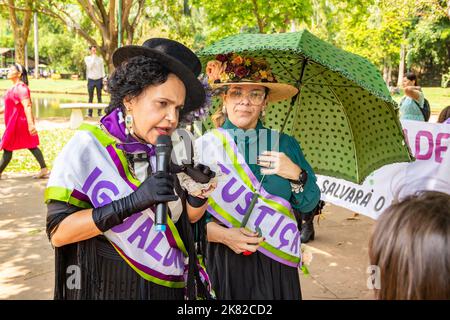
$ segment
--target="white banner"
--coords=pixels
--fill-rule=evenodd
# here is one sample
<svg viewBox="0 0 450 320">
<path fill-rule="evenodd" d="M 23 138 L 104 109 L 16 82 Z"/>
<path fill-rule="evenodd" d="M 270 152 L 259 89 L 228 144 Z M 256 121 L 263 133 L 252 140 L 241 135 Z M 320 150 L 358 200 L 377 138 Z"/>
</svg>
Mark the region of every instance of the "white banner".
<svg viewBox="0 0 450 320">
<path fill-rule="evenodd" d="M 403 131 L 416 161 L 408 163 L 397 163 L 385 166 L 377 170 L 367 177 L 362 185 L 355 184 L 347 181 L 326 176 L 317 175 L 317 183 L 322 191 L 321 199 L 331 203 L 365 215 L 375 219 L 391 204 L 394 199 L 422 190 L 435 190 L 450 194 L 450 124 L 444 124 L 402 120 Z"/>
</svg>

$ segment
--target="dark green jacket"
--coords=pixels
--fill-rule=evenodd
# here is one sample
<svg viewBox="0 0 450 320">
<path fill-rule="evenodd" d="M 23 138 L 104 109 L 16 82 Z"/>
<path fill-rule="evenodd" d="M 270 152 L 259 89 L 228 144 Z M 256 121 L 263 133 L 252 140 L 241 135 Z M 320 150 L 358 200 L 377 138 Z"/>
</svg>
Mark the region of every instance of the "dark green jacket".
<svg viewBox="0 0 450 320">
<path fill-rule="evenodd" d="M 283 198 L 290 202 L 293 208 L 304 213 L 311 212 L 317 205 L 320 199 L 320 190 L 316 183 L 316 177 L 311 167 L 305 158 L 299 144 L 296 139 L 286 134 L 281 133 L 280 137 L 279 148 L 277 151 L 285 153 L 289 158 L 303 170 L 307 171 L 308 177 L 307 182 L 304 187 L 304 191 L 299 193 L 292 193 L 291 186 L 288 180 L 277 175 L 266 175 L 263 182 L 263 188 L 268 192 L 272 194 Z M 262 176 L 260 172 L 261 167 L 255 163 L 255 155 L 259 155 L 264 151 L 271 151 L 271 143 L 268 143 L 266 150 L 258 150 L 260 146 L 259 140 L 267 137 L 266 141 L 271 142 L 271 135 L 276 134 L 276 132 L 264 127 L 260 121 L 258 121 L 255 134 L 253 135 L 257 139 L 245 138 L 247 139 L 238 138 L 239 134 L 235 134 L 239 129 L 227 119 L 222 127 L 233 137 L 241 154 L 245 155 L 245 161 L 257 179 L 261 181 Z M 246 131 L 246 136 L 252 136 Z M 245 152 L 242 151 L 245 147 Z"/>
</svg>

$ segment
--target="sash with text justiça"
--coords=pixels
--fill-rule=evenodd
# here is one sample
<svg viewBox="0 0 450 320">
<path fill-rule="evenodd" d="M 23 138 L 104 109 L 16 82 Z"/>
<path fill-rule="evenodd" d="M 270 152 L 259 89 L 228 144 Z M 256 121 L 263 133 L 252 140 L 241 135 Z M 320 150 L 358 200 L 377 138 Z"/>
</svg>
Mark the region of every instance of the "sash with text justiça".
<svg viewBox="0 0 450 320">
<path fill-rule="evenodd" d="M 245 227 L 254 231 L 259 227 L 265 240 L 257 250 L 272 259 L 289 266 L 298 267 L 301 260 L 301 250 L 300 235 L 291 205 L 283 198 L 270 194 L 261 187 L 259 182 L 251 171 L 230 135 L 223 129 L 215 129 L 198 138 L 195 144 L 196 157 L 200 163 L 207 165 L 216 170 L 220 170 L 222 174 L 218 176 L 218 185 L 208 200 L 208 210 L 215 218 L 228 227 L 239 227 L 254 192 L 259 189 L 260 195 Z"/>
</svg>

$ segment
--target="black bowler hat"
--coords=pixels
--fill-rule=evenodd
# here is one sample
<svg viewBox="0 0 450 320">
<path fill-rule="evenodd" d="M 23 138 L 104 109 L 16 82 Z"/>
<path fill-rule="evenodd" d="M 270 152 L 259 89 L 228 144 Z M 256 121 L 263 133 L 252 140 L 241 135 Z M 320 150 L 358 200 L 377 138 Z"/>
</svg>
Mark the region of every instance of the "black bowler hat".
<svg viewBox="0 0 450 320">
<path fill-rule="evenodd" d="M 144 56 L 153 58 L 159 61 L 162 65 L 181 79 L 185 86 L 186 90 L 186 95 L 185 104 L 182 110 L 182 115 L 201 107 L 205 100 L 205 91 L 203 86 L 197 78 L 201 71 L 201 63 L 197 56 L 188 48 L 182 44 L 176 41 L 164 38 L 152 38 L 145 41 L 142 46 L 134 45 L 130 45 L 119 48 L 114 52 L 112 58 L 115 68 L 130 58 L 137 56 Z"/>
</svg>

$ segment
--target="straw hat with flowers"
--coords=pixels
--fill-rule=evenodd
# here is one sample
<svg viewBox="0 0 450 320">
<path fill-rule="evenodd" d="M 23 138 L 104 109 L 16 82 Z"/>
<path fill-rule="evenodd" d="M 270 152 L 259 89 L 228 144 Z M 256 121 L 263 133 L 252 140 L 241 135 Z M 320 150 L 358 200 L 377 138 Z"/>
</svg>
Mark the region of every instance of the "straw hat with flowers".
<svg viewBox="0 0 450 320">
<path fill-rule="evenodd" d="M 278 83 L 271 69 L 269 64 L 265 59 L 261 58 L 248 57 L 234 53 L 218 54 L 215 59 L 208 62 L 205 70 L 212 88 L 216 89 L 222 87 L 232 85 L 260 85 L 269 89 L 268 98 L 268 102 L 273 102 L 288 99 L 295 95 L 299 90 L 291 85 L 283 83 Z"/>
</svg>

